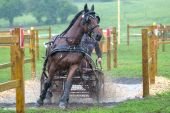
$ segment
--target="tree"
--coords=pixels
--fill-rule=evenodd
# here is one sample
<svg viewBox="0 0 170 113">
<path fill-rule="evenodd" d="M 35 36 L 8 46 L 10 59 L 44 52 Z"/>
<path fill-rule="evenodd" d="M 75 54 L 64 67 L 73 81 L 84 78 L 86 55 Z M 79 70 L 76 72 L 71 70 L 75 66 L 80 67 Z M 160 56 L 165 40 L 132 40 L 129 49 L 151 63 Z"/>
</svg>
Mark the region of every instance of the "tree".
<svg viewBox="0 0 170 113">
<path fill-rule="evenodd" d="M 44 0 L 25 0 L 24 3 L 24 4 L 26 8 L 26 13 L 30 13 L 31 11 L 31 14 L 35 17 L 39 24 L 42 24 L 43 22 L 42 18 L 45 14 L 44 9 L 46 7 L 45 2 Z"/>
<path fill-rule="evenodd" d="M 73 0 L 73 2 L 108 2 L 113 1 L 115 0 Z"/>
<path fill-rule="evenodd" d="M 66 22 L 67 19 L 69 15 L 77 11 L 77 9 L 74 5 L 69 2 L 69 0 L 61 0 L 63 1 L 59 0 L 30 0 L 28 1 L 28 0 L 26 1 L 30 3 L 27 4 L 27 11 L 32 13 L 35 18 L 36 18 L 39 23 L 42 23 L 43 22 L 42 18 L 46 18 L 46 20 L 44 22 L 47 24 L 56 24 L 58 19 L 61 18 L 62 22 Z"/>
<path fill-rule="evenodd" d="M 24 7 L 22 2 L 20 1 L 22 0 L 0 0 L 0 4 L 1 2 L 0 7 L 0 18 L 3 18 L 8 20 L 10 24 L 10 26 L 13 26 L 13 22 L 15 17 L 22 15 L 22 14 L 24 11 Z"/>
<path fill-rule="evenodd" d="M 59 3 L 62 1 L 58 0 L 45 0 L 46 2 L 45 16 L 47 19 L 46 20 L 46 24 L 56 24 L 57 22 L 58 13 L 60 6 L 59 8 Z"/>
<path fill-rule="evenodd" d="M 76 13 L 78 10 L 78 8 L 66 0 L 62 0 L 64 1 L 60 2 L 59 6 L 60 4 L 59 14 L 60 19 L 61 17 L 61 23 L 65 23 L 66 22 L 69 15 L 72 14 Z"/>
</svg>

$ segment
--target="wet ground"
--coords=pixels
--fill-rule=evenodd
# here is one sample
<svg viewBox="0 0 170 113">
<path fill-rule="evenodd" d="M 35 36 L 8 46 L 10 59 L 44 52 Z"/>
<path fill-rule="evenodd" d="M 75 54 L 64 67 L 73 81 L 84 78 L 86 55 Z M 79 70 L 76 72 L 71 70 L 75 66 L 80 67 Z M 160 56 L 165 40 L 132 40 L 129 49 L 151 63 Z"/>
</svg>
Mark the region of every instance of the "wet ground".
<svg viewBox="0 0 170 113">
<path fill-rule="evenodd" d="M 142 79 L 140 78 L 124 78 L 126 77 L 120 78 L 111 78 L 107 77 L 109 78 L 105 78 L 105 89 L 104 94 L 102 98 L 100 98 L 100 104 L 97 103 L 96 99 L 88 98 L 84 98 L 77 96 L 71 96 L 70 98 L 70 102 L 69 107 L 72 108 L 76 107 L 80 107 L 97 106 L 95 105 L 104 106 L 112 106 L 120 102 L 122 102 L 129 99 L 138 99 L 142 98 Z M 25 84 L 25 102 L 27 107 L 35 107 L 34 105 L 38 98 L 40 93 L 40 85 L 39 80 L 33 80 L 31 81 L 26 81 Z M 15 107 L 15 91 L 14 89 L 3 92 L 0 92 L 0 107 L 3 108 Z M 151 93 L 156 94 L 156 92 L 161 91 L 163 92 L 168 90 L 168 89 L 170 85 L 170 80 L 162 77 L 157 77 L 156 80 L 156 84 L 151 86 Z M 55 104 L 48 104 L 46 103 L 44 107 L 57 107 L 58 105 L 58 99 Z"/>
</svg>

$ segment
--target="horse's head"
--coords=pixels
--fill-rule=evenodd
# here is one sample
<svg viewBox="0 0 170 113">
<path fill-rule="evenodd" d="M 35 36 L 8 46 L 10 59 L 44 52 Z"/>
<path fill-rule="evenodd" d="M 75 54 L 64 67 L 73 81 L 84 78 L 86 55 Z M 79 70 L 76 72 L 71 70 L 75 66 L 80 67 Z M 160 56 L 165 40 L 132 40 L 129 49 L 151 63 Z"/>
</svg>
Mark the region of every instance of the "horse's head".
<svg viewBox="0 0 170 113">
<path fill-rule="evenodd" d="M 95 11 L 94 10 L 94 6 L 93 4 L 90 10 L 89 10 L 87 6 L 87 4 L 85 4 L 84 9 L 84 13 L 82 14 L 82 18 L 81 23 L 84 29 L 84 32 L 88 34 L 91 38 L 95 38 L 95 40 L 100 41 L 101 37 L 102 37 L 102 33 L 100 28 L 99 27 L 100 17 L 96 15 Z"/>
</svg>

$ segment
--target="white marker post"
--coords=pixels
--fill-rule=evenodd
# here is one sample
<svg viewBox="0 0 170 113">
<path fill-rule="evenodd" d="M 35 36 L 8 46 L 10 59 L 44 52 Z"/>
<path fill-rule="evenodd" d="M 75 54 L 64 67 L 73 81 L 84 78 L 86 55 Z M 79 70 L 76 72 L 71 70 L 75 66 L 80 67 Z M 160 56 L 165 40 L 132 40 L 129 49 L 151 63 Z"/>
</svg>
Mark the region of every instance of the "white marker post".
<svg viewBox="0 0 170 113">
<path fill-rule="evenodd" d="M 118 0 L 118 44 L 120 44 L 120 0 Z"/>
</svg>

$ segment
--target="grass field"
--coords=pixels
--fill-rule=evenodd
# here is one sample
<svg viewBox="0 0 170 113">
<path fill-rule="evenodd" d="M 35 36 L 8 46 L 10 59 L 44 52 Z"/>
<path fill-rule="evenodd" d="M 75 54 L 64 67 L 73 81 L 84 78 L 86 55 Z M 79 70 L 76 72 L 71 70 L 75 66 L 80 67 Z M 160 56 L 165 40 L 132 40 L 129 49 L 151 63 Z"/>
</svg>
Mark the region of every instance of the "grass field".
<svg viewBox="0 0 170 113">
<path fill-rule="evenodd" d="M 131 42 L 129 48 L 126 44 L 126 28 L 127 24 L 136 25 L 149 25 L 153 23 L 153 22 L 165 24 L 169 24 L 170 20 L 170 6 L 169 8 L 170 0 L 129 0 L 125 1 L 121 1 L 121 44 L 118 48 L 118 68 L 114 68 L 110 71 L 106 71 L 106 54 L 103 54 L 103 62 L 102 64 L 106 75 L 116 77 L 142 77 L 142 52 L 141 37 L 135 37 L 131 38 Z M 113 107 L 107 108 L 100 107 L 84 108 L 66 110 L 52 109 L 46 110 L 48 109 L 27 109 L 26 112 L 29 113 L 88 113 L 170 113 L 170 93 L 166 93 L 164 94 L 158 95 L 154 97 L 150 97 L 140 100 L 132 100 L 125 102 L 119 104 Z M 117 26 L 117 7 L 116 9 L 117 3 L 115 2 L 108 2 L 104 3 L 94 3 L 97 11 L 101 18 L 101 27 L 105 29 L 108 27 Z M 161 44 L 158 51 L 158 76 L 162 76 L 170 78 L 170 45 L 166 45 L 166 51 L 162 52 Z M 37 21 L 30 15 L 23 15 L 25 16 L 15 18 L 15 25 L 23 24 L 23 26 L 29 24 L 33 24 Z M 5 48 L 0 48 L 0 64 L 9 62 L 10 58 L 9 53 L 10 55 L 9 49 Z M 10 68 L 0 70 L 0 82 L 3 82 L 9 80 Z M 59 33 L 65 29 L 68 23 L 60 25 L 53 25 L 52 27 L 53 33 Z M 41 58 L 36 62 L 36 72 L 38 76 L 41 74 L 42 65 L 44 60 Z M 30 79 L 31 75 L 30 63 L 24 66 L 25 70 L 25 79 Z M 40 57 L 43 57 L 45 52 L 45 48 L 41 45 L 40 52 Z M 8 22 L 4 20 L 0 19 L 0 26 L 7 26 Z M 13 113 L 16 111 L 4 110 L 0 109 L 0 113 Z M 80 8 L 78 9 L 82 9 L 84 3 L 75 3 Z M 29 57 L 29 53 L 27 49 L 25 49 L 26 57 Z M 42 40 L 41 43 L 45 42 L 47 41 Z M 94 60 L 96 55 L 93 55 Z M 72 15 L 70 18 L 71 19 Z M 24 19 L 24 24 L 23 22 Z"/>
<path fill-rule="evenodd" d="M 55 109 L 54 108 L 48 109 L 42 109 L 44 108 L 36 109 L 26 109 L 26 113 L 86 113 L 137 113 L 146 113 L 150 112 L 157 113 L 166 113 L 170 112 L 170 102 L 169 104 L 170 93 L 165 93 L 165 94 L 154 96 L 156 97 L 149 97 L 144 99 L 138 100 L 133 100 L 121 103 L 115 106 L 107 108 L 108 107 L 98 107 L 82 108 L 65 110 Z M 118 49 L 118 68 L 114 69 L 113 70 L 113 67 L 111 71 L 106 71 L 106 54 L 103 54 L 103 65 L 105 74 L 109 76 L 118 77 L 141 77 L 142 75 L 142 66 L 141 62 L 142 58 L 141 57 L 141 42 L 139 41 L 135 41 L 137 42 L 132 43 L 128 48 L 126 44 L 121 44 Z M 166 45 L 166 52 L 162 52 L 161 50 L 161 46 L 160 46 L 158 54 L 158 75 L 170 78 L 170 69 L 169 71 L 170 64 L 169 66 L 170 58 L 170 49 L 170 45 Z M 0 77 L 0 81 L 6 81 L 9 71 L 9 69 L 3 69 L 5 70 L 0 70 L 1 75 Z M 37 60 L 37 75 L 40 75 L 43 62 L 43 59 L 39 59 L 41 60 Z M 28 79 L 30 78 L 30 65 L 26 63 L 25 68 L 25 78 Z M 14 111 L 12 111 L 0 109 L 0 113 L 14 113 Z M 3 50 L 3 56 L 7 56 L 8 52 L 4 49 L 0 49 L 1 53 Z M 0 59 L 4 59 L 3 62 L 7 62 L 8 61 L 6 58 L 10 59 L 9 58 L 9 56 L 4 58 L 5 57 L 0 56 Z M 44 54 L 44 48 L 42 47 L 40 48 L 41 54 L 39 55 L 43 56 Z M 93 56 L 95 60 L 95 55 L 93 55 Z M 29 56 L 28 54 L 27 52 L 27 56 Z"/>
<path fill-rule="evenodd" d="M 111 71 L 107 71 L 106 59 L 106 55 L 104 52 L 103 55 L 103 63 L 102 63 L 104 70 L 107 75 L 121 77 L 142 77 L 142 54 L 141 50 L 142 50 L 141 46 L 141 41 L 138 41 L 134 42 L 128 47 L 125 42 L 124 44 L 122 43 L 118 48 L 118 68 L 112 68 Z M 169 66 L 170 58 L 169 60 L 170 56 L 170 45 L 166 45 L 166 51 L 164 52 L 162 52 L 161 44 L 158 50 L 158 75 L 164 76 L 170 78 L 170 69 L 169 71 L 170 64 Z M 42 57 L 44 56 L 45 52 L 45 48 L 42 46 L 40 46 L 40 59 L 36 61 L 36 70 L 37 76 L 40 76 L 43 62 L 44 61 Z M 8 48 L 0 48 L 0 52 L 3 54 L 0 57 L 1 60 L 0 61 L 1 64 L 6 63 L 10 61 L 10 53 Z M 6 69 L 1 69 L 0 72 L 2 76 L 0 76 L 0 82 L 5 81 L 9 79 L 10 69 L 10 68 Z M 28 79 L 31 77 L 31 68 L 29 63 L 25 65 L 25 78 Z M 26 47 L 25 52 L 25 57 L 28 58 L 30 57 L 28 49 Z M 93 56 L 94 61 L 96 58 L 95 53 Z M 113 56 L 112 59 L 111 63 L 113 64 Z M 44 42 L 43 40 L 42 43 Z"/>
</svg>

